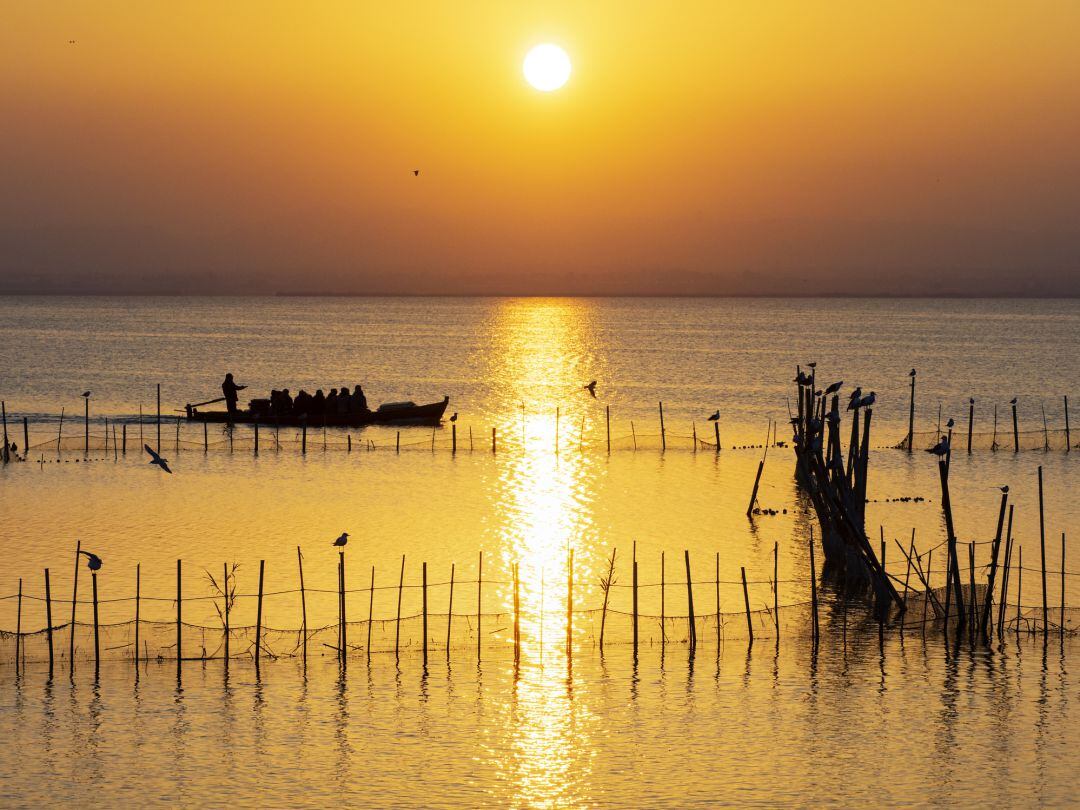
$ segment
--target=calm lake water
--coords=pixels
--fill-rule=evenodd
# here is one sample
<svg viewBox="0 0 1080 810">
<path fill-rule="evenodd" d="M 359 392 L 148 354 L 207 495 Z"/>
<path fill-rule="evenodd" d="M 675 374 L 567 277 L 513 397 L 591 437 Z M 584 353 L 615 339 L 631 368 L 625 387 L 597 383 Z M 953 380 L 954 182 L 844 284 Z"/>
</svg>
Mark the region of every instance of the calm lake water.
<svg viewBox="0 0 1080 810">
<path fill-rule="evenodd" d="M 0 387 L 13 439 L 22 447 L 22 417 L 30 423 L 31 461 L 0 469 L 0 597 L 24 588 L 23 631 L 44 628 L 43 569 L 49 567 L 54 599 L 70 599 L 75 539 L 106 560 L 98 579 L 107 659 L 95 684 L 86 633 L 79 636 L 76 673 L 46 684 L 41 635 L 27 641 L 31 661 L 17 679 L 6 638 L 0 688 L 4 804 L 110 804 L 120 801 L 293 805 L 348 800 L 382 806 L 538 806 L 880 803 L 1068 803 L 1075 792 L 1068 753 L 1077 743 L 1069 673 L 1076 647 L 1008 635 L 1000 649 L 946 655 L 938 634 L 866 632 L 866 606 L 854 605 L 841 621 L 826 586 L 826 634 L 816 660 L 805 643 L 805 608 L 784 609 L 779 653 L 768 613 L 757 615 L 759 640 L 747 654 L 740 575 L 745 567 L 752 610 L 805 603 L 809 594 L 809 515 L 794 482 L 790 448 L 769 448 L 758 503 L 777 515 L 745 516 L 762 448 L 770 420 L 784 441 L 795 364 L 818 361 L 818 379 L 876 391 L 867 524 L 889 542 L 888 568 L 905 574 L 893 537 L 924 552 L 944 540 L 937 469 L 930 455 L 887 449 L 907 433 L 909 368 L 918 368 L 916 431 L 927 436 L 952 416 L 966 434 L 969 396 L 976 398 L 976 452 L 955 454 L 950 479 L 959 538 L 976 542 L 976 577 L 983 582 L 1003 484 L 1010 484 L 1016 541 L 1024 549 L 1023 606 L 1041 606 L 1037 468 L 1044 467 L 1049 602 L 1061 600 L 1061 533 L 1077 534 L 1077 452 L 1011 451 L 1013 396 L 1025 443 L 1058 442 L 1080 373 L 1080 302 L 557 299 L 234 299 L 0 298 Z M 226 370 L 253 392 L 363 384 L 370 401 L 452 399 L 459 452 L 450 453 L 450 429 L 403 429 L 369 429 L 352 433 L 311 431 L 302 456 L 295 431 L 265 432 L 256 458 L 249 428 L 211 433 L 204 453 L 202 427 L 166 422 L 161 444 L 176 474 L 164 476 L 137 450 L 138 410 L 151 415 L 159 382 L 165 412 L 216 396 Z M 233 627 L 255 622 L 259 560 L 265 561 L 264 626 L 287 632 L 301 627 L 297 546 L 302 547 L 309 629 L 336 624 L 337 557 L 330 540 L 346 530 L 350 641 L 362 646 L 369 614 L 377 620 L 370 666 L 361 652 L 342 680 L 320 634 L 305 673 L 296 658 L 234 665 L 226 683 L 221 662 L 187 662 L 179 688 L 174 663 L 150 661 L 137 679 L 129 662 L 136 564 L 140 566 L 142 639 L 152 657 L 171 655 L 177 559 L 182 559 L 186 657 L 217 651 L 220 598 L 206 575 L 238 562 Z M 630 559 L 636 544 L 643 614 L 687 615 L 685 551 L 690 553 L 696 613 L 725 615 L 721 644 L 710 638 L 691 665 L 676 628 L 661 656 L 658 621 L 648 620 L 647 647 L 635 667 L 628 652 Z M 443 639 L 453 570 L 455 623 L 449 667 L 440 647 L 425 675 L 418 650 L 424 562 L 434 631 Z M 606 656 L 596 650 L 601 575 L 617 547 Z M 516 671 L 509 645 L 513 566 L 519 571 L 523 660 Z M 104 449 L 105 420 L 129 427 L 127 455 Z M 481 551 L 485 622 L 478 668 L 474 624 Z M 569 550 L 573 549 L 574 617 L 570 657 L 565 646 Z M 81 453 L 83 390 L 90 390 L 92 452 Z M 714 438 L 706 417 L 719 408 L 722 451 L 691 441 Z M 0 600 L 0 629 L 16 628 L 17 599 Z M 404 656 L 392 657 L 400 580 Z M 1080 605 L 1080 577 L 1068 575 L 1066 602 Z M 996 404 L 1001 452 L 988 450 Z M 282 631 L 272 651 L 287 655 L 296 647 Z M 53 622 L 69 622 L 71 603 L 58 602 Z M 663 401 L 667 449 L 661 450 L 658 402 Z M 610 407 L 613 447 L 607 453 L 605 407 Z M 88 600 L 89 573 L 82 567 L 79 599 Z M 66 449 L 55 451 L 61 407 Z M 76 619 L 90 623 L 92 606 L 83 602 Z M 1070 544 L 1064 568 L 1080 571 Z M 933 584 L 945 581 L 935 551 Z M 581 388 L 596 378 L 596 400 Z"/>
</svg>

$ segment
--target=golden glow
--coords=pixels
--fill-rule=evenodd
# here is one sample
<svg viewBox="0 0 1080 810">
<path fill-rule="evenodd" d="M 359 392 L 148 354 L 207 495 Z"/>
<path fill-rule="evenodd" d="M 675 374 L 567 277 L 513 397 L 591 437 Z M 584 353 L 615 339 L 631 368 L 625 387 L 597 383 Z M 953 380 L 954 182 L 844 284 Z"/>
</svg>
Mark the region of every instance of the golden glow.
<svg viewBox="0 0 1080 810">
<path fill-rule="evenodd" d="M 527 81 L 536 89 L 546 92 L 550 92 L 561 88 L 569 79 L 572 69 L 569 57 L 563 49 L 556 45 L 548 43 L 544 43 L 536 46 L 529 51 L 523 63 L 523 72 Z"/>
</svg>

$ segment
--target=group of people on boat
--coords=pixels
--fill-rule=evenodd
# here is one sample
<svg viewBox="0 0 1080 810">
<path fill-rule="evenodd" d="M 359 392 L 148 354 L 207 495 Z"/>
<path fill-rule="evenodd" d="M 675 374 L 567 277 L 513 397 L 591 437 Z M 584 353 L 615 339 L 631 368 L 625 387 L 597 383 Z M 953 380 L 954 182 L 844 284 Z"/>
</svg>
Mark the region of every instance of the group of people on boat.
<svg viewBox="0 0 1080 810">
<path fill-rule="evenodd" d="M 339 389 L 331 388 L 327 394 L 320 388 L 313 395 L 301 389 L 294 397 L 288 389 L 272 390 L 268 400 L 254 400 L 253 404 L 269 404 L 269 415 L 283 417 L 345 416 L 366 414 L 370 412 L 364 392 L 360 384 L 356 384 L 351 393 L 345 385 Z M 235 415 L 237 411 L 238 392 L 247 387 L 236 383 L 231 372 L 222 384 L 222 389 L 229 413 Z"/>
</svg>

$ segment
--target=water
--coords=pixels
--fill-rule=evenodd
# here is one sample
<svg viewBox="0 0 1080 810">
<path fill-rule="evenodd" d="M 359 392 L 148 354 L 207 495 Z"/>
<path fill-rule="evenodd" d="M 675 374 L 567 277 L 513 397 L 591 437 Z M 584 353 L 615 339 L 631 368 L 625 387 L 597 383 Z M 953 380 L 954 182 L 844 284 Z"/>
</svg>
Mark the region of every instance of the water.
<svg viewBox="0 0 1080 810">
<path fill-rule="evenodd" d="M 1012 440 L 1008 400 L 1017 395 L 1022 430 L 1060 429 L 1067 386 L 1080 372 L 1080 302 L 557 299 L 240 299 L 6 298 L 0 328 L 2 391 L 12 425 L 28 416 L 35 461 L 0 470 L 0 594 L 42 595 L 42 568 L 50 567 L 55 597 L 70 598 L 74 539 L 106 559 L 98 581 L 102 599 L 128 600 L 141 565 L 142 619 L 166 623 L 142 636 L 168 658 L 177 558 L 183 559 L 186 623 L 220 626 L 206 573 L 238 561 L 233 626 L 254 624 L 259 559 L 267 566 L 263 625 L 291 631 L 301 626 L 296 545 L 304 550 L 308 592 L 309 628 L 336 622 L 336 557 L 329 540 L 348 529 L 349 620 L 366 621 L 369 572 L 375 567 L 374 618 L 394 618 L 402 554 L 406 556 L 402 616 L 421 613 L 420 563 L 428 564 L 432 622 L 443 633 L 451 565 L 456 575 L 455 615 L 475 612 L 479 552 L 484 551 L 484 613 L 510 612 L 512 566 L 521 566 L 523 662 L 515 680 L 506 623 L 486 624 L 484 662 L 478 671 L 468 618 L 457 619 L 449 672 L 440 648 L 425 679 L 419 661 L 417 619 L 407 619 L 401 666 L 381 655 L 352 665 L 343 683 L 320 642 L 304 679 L 294 658 L 266 663 L 257 682 L 249 663 L 235 665 L 225 688 L 220 662 L 187 664 L 179 692 L 173 666 L 151 662 L 134 687 L 127 628 L 112 629 L 99 684 L 84 659 L 74 677 L 46 687 L 39 662 L 16 682 L 7 662 L 0 727 L 20 755 L 18 780 L 4 788 L 8 803 L 33 803 L 44 784 L 52 802 L 105 804 L 131 797 L 213 803 L 216 789 L 232 800 L 318 804 L 342 794 L 377 805 L 599 805 L 876 801 L 968 803 L 989 795 L 1016 803 L 1064 801 L 1070 794 L 1064 746 L 1075 744 L 1066 675 L 1075 650 L 1010 641 L 1003 650 L 946 657 L 936 636 L 888 634 L 882 656 L 862 605 L 852 607 L 846 656 L 838 614 L 830 613 L 816 666 L 805 646 L 805 611 L 786 611 L 780 652 L 760 639 L 749 656 L 737 621 L 689 667 L 682 644 L 648 649 L 635 670 L 626 650 L 628 619 L 609 616 L 610 652 L 599 660 L 596 614 L 578 615 L 571 661 L 564 654 L 568 548 L 574 548 L 574 608 L 587 612 L 603 602 L 598 582 L 612 548 L 619 548 L 611 609 L 629 611 L 629 558 L 635 542 L 643 586 L 641 611 L 659 614 L 662 552 L 666 615 L 687 614 L 683 549 L 690 551 L 698 615 L 720 611 L 737 617 L 744 604 L 739 571 L 746 567 L 752 609 L 771 607 L 774 543 L 782 606 L 807 600 L 809 515 L 792 479 L 791 450 L 770 448 L 758 502 L 778 515 L 744 516 L 761 449 L 771 419 L 784 440 L 793 365 L 818 360 L 819 378 L 876 391 L 875 445 L 892 445 L 907 433 L 908 369 L 919 368 L 917 430 L 935 430 L 939 406 L 966 431 L 968 396 L 976 397 L 976 431 L 988 430 L 997 403 L 1003 444 Z M 60 407 L 73 442 L 81 434 L 82 390 L 91 389 L 92 431 L 152 409 L 159 381 L 166 411 L 214 396 L 226 369 L 256 392 L 363 384 L 371 402 L 449 397 L 458 418 L 458 454 L 450 454 L 448 428 L 403 430 L 400 455 L 391 429 L 354 431 L 354 451 L 346 454 L 342 436 L 312 431 L 306 456 L 290 443 L 251 454 L 250 432 L 203 454 L 201 429 L 167 426 L 161 442 L 177 473 L 167 477 L 146 464 L 131 434 L 129 453 L 54 451 Z M 1044 466 L 1049 601 L 1060 601 L 1061 533 L 1076 534 L 1077 453 L 957 453 L 950 478 L 960 540 L 985 543 L 993 534 L 1002 483 L 1011 484 L 1017 542 L 1024 548 L 1023 604 L 1041 605 L 1036 468 Z M 893 537 L 926 550 L 943 540 L 937 471 L 929 455 L 881 449 L 872 454 L 867 523 L 889 540 L 888 568 L 905 575 Z M 693 451 L 692 431 L 711 441 L 705 417 L 720 408 L 723 452 Z M 111 601 L 101 606 L 102 623 L 131 622 L 133 602 Z M 23 630 L 44 626 L 43 603 L 25 601 Z M 0 601 L 0 628 L 14 629 L 16 601 Z M 184 654 L 198 655 L 208 633 L 188 631 Z M 663 400 L 669 448 L 661 453 L 657 403 Z M 1066 577 L 1065 597 L 1080 605 L 1080 577 Z M 611 407 L 614 450 L 606 453 L 604 405 Z M 982 582 L 990 545 L 977 545 L 977 575 Z M 40 781 L 59 761 L 71 779 Z M 376 633 L 381 650 L 392 642 L 392 624 Z M 124 779 L 139 756 L 144 774 Z M 596 401 L 580 387 L 598 379 Z M 944 581 L 936 551 L 934 584 Z M 84 633 L 77 655 L 91 653 Z"/>
</svg>

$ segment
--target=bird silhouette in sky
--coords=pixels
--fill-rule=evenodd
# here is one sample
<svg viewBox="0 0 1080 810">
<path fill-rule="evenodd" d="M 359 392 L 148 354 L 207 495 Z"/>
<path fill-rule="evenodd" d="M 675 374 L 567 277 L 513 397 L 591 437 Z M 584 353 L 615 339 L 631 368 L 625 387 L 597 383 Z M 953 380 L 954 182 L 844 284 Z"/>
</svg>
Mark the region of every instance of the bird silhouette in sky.
<svg viewBox="0 0 1080 810">
<path fill-rule="evenodd" d="M 719 409 L 717 410 L 713 414 L 708 417 L 708 421 L 719 421 L 720 415 Z"/>
<path fill-rule="evenodd" d="M 939 457 L 943 457 L 947 455 L 949 451 L 949 443 L 948 438 L 943 436 L 935 446 L 925 451 Z"/>
<path fill-rule="evenodd" d="M 87 562 L 88 568 L 92 571 L 97 571 L 101 569 L 102 565 L 102 561 L 100 557 L 95 554 L 81 549 L 78 553 L 87 557 Z"/>
<path fill-rule="evenodd" d="M 825 396 L 838 392 L 842 385 L 843 385 L 843 381 L 838 381 L 828 386 L 824 391 Z"/>
<path fill-rule="evenodd" d="M 588 384 L 582 387 L 587 390 L 594 399 L 596 396 L 595 389 L 597 384 L 597 380 L 593 380 Z"/>
<path fill-rule="evenodd" d="M 458 412 L 454 412 L 452 416 L 450 417 L 449 421 L 453 423 L 457 422 L 458 416 Z"/>
<path fill-rule="evenodd" d="M 162 457 L 147 444 L 143 444 L 146 451 L 151 457 L 150 464 L 159 466 L 164 472 L 171 474 L 172 470 L 169 468 L 167 459 Z"/>
<path fill-rule="evenodd" d="M 349 536 L 347 532 L 343 532 L 339 537 L 334 540 L 332 545 L 336 547 L 343 547 L 347 544 Z"/>
</svg>

